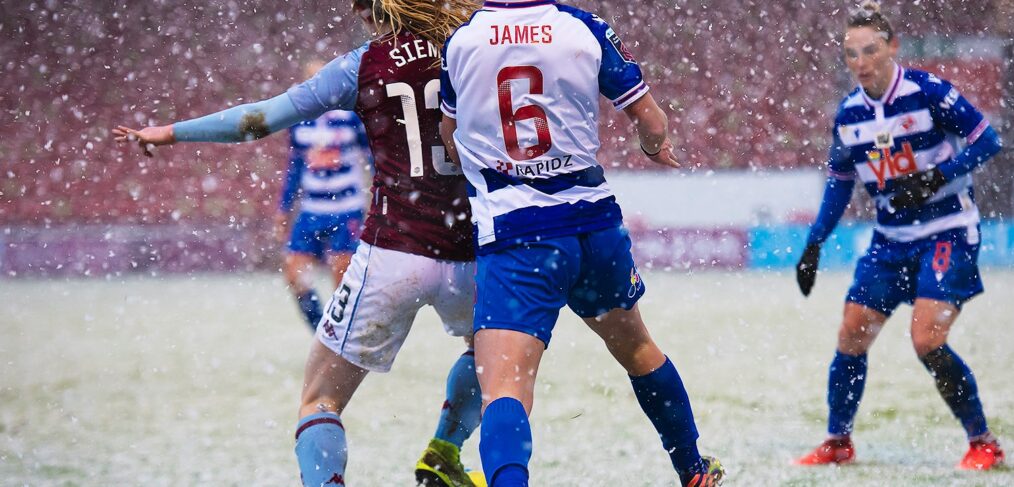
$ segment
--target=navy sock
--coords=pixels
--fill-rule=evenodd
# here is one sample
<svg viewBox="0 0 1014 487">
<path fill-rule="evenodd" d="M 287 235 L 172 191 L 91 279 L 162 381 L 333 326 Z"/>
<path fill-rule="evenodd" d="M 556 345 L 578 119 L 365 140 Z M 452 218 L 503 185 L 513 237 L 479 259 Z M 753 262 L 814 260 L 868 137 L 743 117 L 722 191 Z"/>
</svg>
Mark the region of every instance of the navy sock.
<svg viewBox="0 0 1014 487">
<path fill-rule="evenodd" d="M 304 315 L 307 322 L 314 332 L 322 316 L 322 310 L 320 302 L 316 293 L 314 290 L 310 290 L 296 296 L 300 309 Z"/>
<path fill-rule="evenodd" d="M 867 373 L 867 354 L 851 355 L 836 351 L 835 356 L 830 366 L 827 400 L 829 406 L 828 433 L 835 437 L 849 436 L 853 430 L 854 420 L 864 389 Z"/>
<path fill-rule="evenodd" d="M 532 453 L 532 435 L 527 415 L 521 402 L 514 398 L 504 397 L 494 401 L 488 405 L 482 417 L 482 425 L 479 449 L 482 465 L 489 487 L 518 487 L 527 486 L 528 473 L 526 469 Z"/>
<path fill-rule="evenodd" d="M 344 486 L 344 471 L 347 461 L 347 447 L 344 429 L 338 415 L 331 413 L 318 413 L 302 418 L 297 426 L 295 451 L 303 485 L 307 487 L 318 487 L 324 485 Z"/>
<path fill-rule="evenodd" d="M 637 399 L 641 407 L 656 429 L 675 469 L 681 475 L 699 473 L 705 467 L 696 445 L 698 435 L 688 395 L 676 368 L 667 357 L 665 363 L 658 369 L 644 376 L 630 378 Z"/>
<path fill-rule="evenodd" d="M 978 437 L 987 433 L 988 429 L 981 402 L 978 395 L 977 385 L 972 371 L 949 346 L 946 344 L 922 357 L 921 360 L 926 368 L 935 379 L 936 386 L 941 395 L 954 414 L 960 421 L 969 438 Z"/>
<path fill-rule="evenodd" d="M 474 351 L 470 350 L 461 356 L 451 368 L 447 378 L 446 397 L 434 437 L 449 442 L 461 448 L 465 440 L 470 437 L 481 421 L 481 393 L 475 369 Z"/>
</svg>

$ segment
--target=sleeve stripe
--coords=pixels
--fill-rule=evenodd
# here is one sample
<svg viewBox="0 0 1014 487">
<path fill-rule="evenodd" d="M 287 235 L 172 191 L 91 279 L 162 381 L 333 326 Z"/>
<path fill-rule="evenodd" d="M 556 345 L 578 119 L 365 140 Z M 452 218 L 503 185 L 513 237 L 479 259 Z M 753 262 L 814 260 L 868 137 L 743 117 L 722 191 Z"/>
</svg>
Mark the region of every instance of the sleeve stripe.
<svg viewBox="0 0 1014 487">
<path fill-rule="evenodd" d="M 646 92 L 648 91 L 648 87 L 642 80 L 633 88 L 613 101 L 614 108 L 622 109 L 637 99 Z"/>
<path fill-rule="evenodd" d="M 833 178 L 844 181 L 854 181 L 856 176 L 854 171 L 852 172 L 841 172 L 830 169 L 828 171 L 828 175 Z"/>
<path fill-rule="evenodd" d="M 987 120 L 983 119 L 970 134 L 966 137 L 968 144 L 973 144 L 982 134 L 990 125 Z"/>
<path fill-rule="evenodd" d="M 442 113 L 452 119 L 456 118 L 456 110 L 450 106 L 446 103 L 442 101 L 440 107 Z"/>
</svg>

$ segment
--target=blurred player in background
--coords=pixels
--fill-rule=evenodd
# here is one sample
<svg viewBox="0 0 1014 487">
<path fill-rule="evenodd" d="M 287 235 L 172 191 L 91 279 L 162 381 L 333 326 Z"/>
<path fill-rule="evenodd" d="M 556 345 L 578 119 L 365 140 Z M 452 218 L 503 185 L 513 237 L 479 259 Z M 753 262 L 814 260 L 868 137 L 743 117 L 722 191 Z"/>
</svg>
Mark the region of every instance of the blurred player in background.
<svg viewBox="0 0 1014 487">
<path fill-rule="evenodd" d="M 458 166 L 448 162 L 438 134 L 439 47 L 455 27 L 465 22 L 476 6 L 465 0 L 448 0 L 439 4 L 423 0 L 354 0 L 353 9 L 378 37 L 327 64 L 312 78 L 271 99 L 232 108 L 205 117 L 139 131 L 119 126 L 114 132 L 120 141 L 136 140 L 147 153 L 149 146 L 186 141 L 238 142 L 257 139 L 336 109 L 355 110 L 365 125 L 374 159 L 373 201 L 354 258 L 325 311 L 308 358 L 296 437 L 296 451 L 304 486 L 344 485 L 347 451 L 346 434 L 340 416 L 368 371 L 387 372 L 391 367 L 420 307 L 433 305 L 449 334 L 470 338 L 474 297 L 474 252 L 465 180 Z M 446 398 L 437 431 L 416 468 L 417 480 L 428 485 L 473 486 L 459 459 L 460 447 L 479 424 L 480 397 L 473 354 L 469 349 L 456 361 L 448 377 Z"/>
<path fill-rule="evenodd" d="M 443 138 L 453 157 L 459 158 L 470 184 L 470 198 L 479 243 L 476 282 L 478 289 L 475 317 L 477 365 L 485 405 L 480 452 L 487 482 L 496 487 L 528 485 L 532 438 L 528 417 L 532 409 L 538 367 L 562 307 L 569 306 L 602 338 L 611 354 L 627 371 L 639 403 L 656 428 L 683 486 L 715 486 L 724 474 L 717 460 L 698 454 L 696 428 L 689 399 L 676 368 L 651 339 L 636 305 L 645 290 L 630 253 L 631 242 L 622 226 L 622 216 L 597 160 L 599 94 L 606 96 L 634 122 L 644 154 L 663 166 L 678 167 L 668 136 L 667 118 L 649 93 L 639 67 L 612 29 L 595 15 L 548 0 L 489 1 L 446 42 L 442 83 Z"/>
<path fill-rule="evenodd" d="M 310 327 L 315 330 L 322 316 L 321 305 L 313 285 L 313 268 L 316 263 L 326 259 L 337 289 L 350 262 L 358 241 L 365 203 L 363 187 L 367 171 L 372 163 L 365 129 L 354 112 L 342 110 L 328 112 L 314 120 L 301 122 L 290 129 L 290 153 L 288 169 L 280 200 L 279 210 L 275 217 L 275 239 L 288 241 L 283 271 L 286 281 Z M 311 78 L 326 64 L 322 61 L 316 60 L 307 63 L 304 73 L 306 78 Z M 298 204 L 298 212 L 293 211 Z"/>
<path fill-rule="evenodd" d="M 893 29 L 876 2 L 865 2 L 848 20 L 843 44 L 846 64 L 860 85 L 842 101 L 835 118 L 828 177 L 822 205 L 797 268 L 797 278 L 802 294 L 809 295 L 815 280 L 821 246 L 839 221 L 850 200 L 857 177 L 876 201 L 878 222 L 869 251 L 858 263 L 853 284 L 847 295 L 836 354 L 830 366 L 828 439 L 811 453 L 796 461 L 804 465 L 852 462 L 856 454 L 850 437 L 867 375 L 867 352 L 888 318 L 901 302 L 915 303 L 910 334 L 917 355 L 935 381 L 938 390 L 965 430 L 971 447 L 958 466 L 963 469 L 989 469 L 1003 462 L 1004 454 L 987 424 L 972 371 L 947 343 L 948 334 L 964 303 L 983 291 L 977 261 L 980 246 L 979 213 L 973 200 L 972 172 L 1002 148 L 997 134 L 980 112 L 949 83 L 932 74 L 899 66 L 895 60 L 899 45 Z"/>
</svg>

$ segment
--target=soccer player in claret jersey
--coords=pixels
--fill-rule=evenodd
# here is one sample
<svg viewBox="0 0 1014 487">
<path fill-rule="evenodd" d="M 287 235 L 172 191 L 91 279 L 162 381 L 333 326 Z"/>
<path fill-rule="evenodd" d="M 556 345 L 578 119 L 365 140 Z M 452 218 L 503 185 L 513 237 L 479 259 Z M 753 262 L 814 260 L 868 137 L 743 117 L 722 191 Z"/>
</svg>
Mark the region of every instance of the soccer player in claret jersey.
<svg viewBox="0 0 1014 487">
<path fill-rule="evenodd" d="M 388 372 L 420 307 L 433 305 L 449 333 L 470 340 L 474 297 L 474 255 L 465 180 L 458 166 L 446 160 L 438 132 L 439 47 L 454 28 L 464 22 L 475 7 L 465 0 L 446 0 L 438 4 L 424 0 L 355 0 L 354 10 L 379 37 L 329 63 L 314 77 L 269 100 L 238 106 L 215 114 L 170 125 L 135 130 L 119 126 L 114 132 L 120 141 L 137 141 L 147 153 L 150 146 L 186 141 L 239 142 L 259 138 L 336 109 L 354 110 L 365 124 L 375 162 L 372 205 L 350 267 L 324 312 L 307 363 L 296 437 L 296 453 L 305 486 L 343 485 L 347 456 L 346 435 L 339 417 L 368 371 Z M 473 354 L 467 350 L 452 367 L 447 384 L 448 394 L 436 433 L 416 468 L 417 479 L 428 485 L 473 486 L 459 459 L 459 448 L 478 425 L 480 403 Z"/>
<path fill-rule="evenodd" d="M 288 168 L 275 220 L 275 238 L 287 242 L 283 273 L 287 283 L 311 329 L 315 331 L 323 312 L 312 280 L 312 271 L 315 264 L 325 259 L 334 278 L 335 286 L 339 286 L 357 245 L 365 203 L 363 195 L 364 180 L 372 163 L 365 130 L 356 113 L 345 110 L 335 110 L 324 114 L 314 120 L 299 123 L 290 129 L 290 152 Z M 308 78 L 316 74 L 326 63 L 315 60 L 307 64 L 305 73 Z"/>
<path fill-rule="evenodd" d="M 806 465 L 853 462 L 855 453 L 850 437 L 867 375 L 867 352 L 891 313 L 903 302 L 915 303 L 910 332 L 916 354 L 935 381 L 938 391 L 964 428 L 971 446 L 958 466 L 963 469 L 988 469 L 1003 462 L 1005 455 L 987 425 L 974 376 L 968 366 L 947 343 L 948 334 L 964 303 L 983 291 L 977 263 L 980 241 L 978 211 L 974 203 L 971 172 L 1001 149 L 999 138 L 983 115 L 948 82 L 932 74 L 899 66 L 895 60 L 899 42 L 876 2 L 865 2 L 848 20 L 843 44 L 846 64 L 860 85 L 842 101 L 835 117 L 828 178 L 821 209 L 809 233 L 808 243 L 796 271 L 801 293 L 809 295 L 815 280 L 821 247 L 845 211 L 858 176 L 876 203 L 878 224 L 867 254 L 858 261 L 854 282 L 847 297 L 835 355 L 830 367 L 827 399 L 829 406 L 828 439 L 796 463 Z M 954 143 L 956 138 L 966 139 L 964 149 Z"/>
<path fill-rule="evenodd" d="M 698 454 L 698 435 L 687 394 L 676 368 L 651 339 L 635 304 L 645 291 L 630 253 L 631 242 L 622 226 L 622 216 L 596 159 L 598 147 L 598 101 L 600 93 L 631 118 L 637 129 L 642 150 L 655 163 L 678 168 L 667 133 L 667 119 L 649 93 L 637 63 L 608 24 L 595 15 L 548 0 L 488 2 L 446 42 L 442 83 L 442 136 L 453 157 L 460 157 L 469 187 L 478 244 L 475 321 L 477 365 L 485 405 L 480 452 L 487 481 L 495 487 L 527 485 L 532 439 L 528 418 L 533 402 L 536 373 L 562 306 L 569 306 L 603 339 L 609 351 L 628 372 L 637 399 L 658 432 L 683 485 L 714 486 L 724 474 L 717 460 Z"/>
</svg>

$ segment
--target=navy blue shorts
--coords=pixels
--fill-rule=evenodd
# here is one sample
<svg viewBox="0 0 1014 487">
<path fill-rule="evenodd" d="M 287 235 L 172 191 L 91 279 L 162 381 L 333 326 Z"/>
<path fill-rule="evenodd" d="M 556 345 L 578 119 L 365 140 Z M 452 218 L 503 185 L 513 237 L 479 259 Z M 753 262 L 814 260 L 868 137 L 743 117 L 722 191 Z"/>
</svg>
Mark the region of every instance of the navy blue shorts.
<svg viewBox="0 0 1014 487">
<path fill-rule="evenodd" d="M 950 303 L 959 308 L 970 299 L 984 290 L 977 263 L 979 248 L 979 234 L 977 226 L 945 231 L 924 239 L 911 242 L 892 242 L 876 231 L 869 249 L 857 264 L 854 280 L 846 299 L 875 310 L 889 316 L 902 302 L 912 304 L 916 298 L 926 298 Z"/>
<path fill-rule="evenodd" d="M 520 244 L 494 253 L 477 256 L 477 298 L 474 317 L 474 329 L 506 329 L 519 331 L 536 337 L 548 345 L 561 308 L 566 305 L 582 318 L 595 317 L 617 308 L 632 309 L 645 290 L 631 255 L 631 242 L 624 228 L 617 228 Z"/>
<path fill-rule="evenodd" d="M 353 253 L 359 241 L 359 234 L 362 218 L 361 211 L 337 215 L 323 214 L 300 213 L 293 224 L 288 249 L 293 252 L 311 254 L 319 258 L 323 258 L 326 250 L 338 253 Z"/>
</svg>

